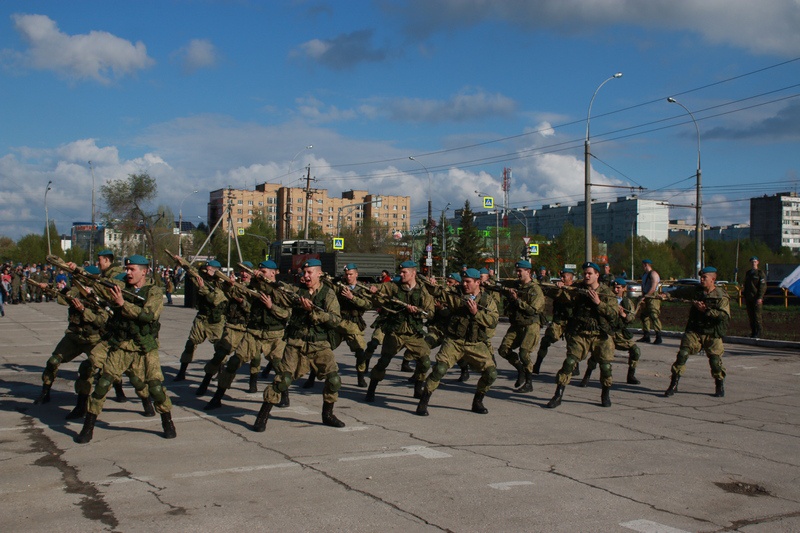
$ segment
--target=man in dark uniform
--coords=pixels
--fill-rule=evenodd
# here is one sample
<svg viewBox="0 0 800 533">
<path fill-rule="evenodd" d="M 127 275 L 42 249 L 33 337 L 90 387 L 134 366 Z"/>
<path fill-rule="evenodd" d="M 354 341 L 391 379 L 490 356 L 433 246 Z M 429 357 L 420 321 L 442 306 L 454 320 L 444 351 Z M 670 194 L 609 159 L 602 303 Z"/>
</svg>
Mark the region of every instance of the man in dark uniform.
<svg viewBox="0 0 800 533">
<path fill-rule="evenodd" d="M 751 269 L 746 272 L 743 287 L 743 293 L 750 325 L 752 338 L 757 338 L 761 336 L 763 326 L 762 317 L 763 300 L 767 287 L 767 282 L 765 273 L 758 268 L 759 264 L 758 257 L 750 257 Z"/>
<path fill-rule="evenodd" d="M 560 405 L 566 385 L 569 383 L 575 366 L 582 360 L 591 356 L 600 365 L 602 389 L 601 405 L 608 408 L 611 404 L 610 391 L 612 383 L 612 366 L 614 346 L 611 324 L 618 315 L 618 306 L 616 298 L 608 287 L 600 283 L 600 267 L 592 262 L 585 262 L 583 266 L 584 280 L 567 291 L 573 306 L 573 311 L 566 328 L 567 353 L 563 366 L 556 376 L 557 388 L 554 396 L 545 407 L 554 408 Z"/>
<path fill-rule="evenodd" d="M 666 299 L 675 298 L 684 298 L 693 301 L 686 327 L 675 362 L 671 368 L 671 382 L 664 395 L 669 397 L 678 391 L 678 384 L 689 356 L 704 350 L 708 358 L 712 376 L 715 381 L 715 397 L 723 397 L 725 393 L 724 389 L 725 369 L 722 363 L 724 348 L 722 339 L 726 333 L 730 317 L 730 300 L 727 291 L 720 287 L 716 287 L 717 270 L 713 267 L 707 266 L 700 271 L 700 285 L 696 287 L 683 287 L 661 297 Z"/>
<path fill-rule="evenodd" d="M 481 372 L 472 405 L 472 411 L 481 414 L 489 413 L 483 404 L 483 399 L 496 378 L 497 372 L 491 351 L 486 343 L 488 331 L 493 331 L 497 326 L 499 315 L 495 302 L 487 293 L 481 290 L 479 271 L 473 268 L 465 270 L 462 280 L 462 291 L 455 291 L 441 287 L 434 296 L 444 301 L 446 306 L 451 309 L 451 315 L 446 328 L 444 342 L 437 356 L 437 362 L 425 383 L 416 411 L 416 415 L 425 416 L 429 414 L 427 409 L 431 395 L 439 385 L 441 379 L 453 365 L 462 358 L 477 371 Z"/>
</svg>

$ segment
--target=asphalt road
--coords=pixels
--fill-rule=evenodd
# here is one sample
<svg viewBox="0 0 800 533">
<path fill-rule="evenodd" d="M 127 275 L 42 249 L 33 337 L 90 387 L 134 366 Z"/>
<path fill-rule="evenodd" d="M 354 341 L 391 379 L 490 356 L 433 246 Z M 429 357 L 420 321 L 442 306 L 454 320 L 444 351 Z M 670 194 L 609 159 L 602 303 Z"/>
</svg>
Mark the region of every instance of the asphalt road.
<svg viewBox="0 0 800 533">
<path fill-rule="evenodd" d="M 171 383 L 194 314 L 190 309 L 167 307 L 162 317 L 161 354 L 178 434 L 177 440 L 162 439 L 159 418 L 144 418 L 131 386 L 126 383 L 128 403 L 107 402 L 91 443 L 79 446 L 72 441 L 82 424 L 63 420 L 76 399 L 72 389 L 78 362 L 63 365 L 49 404 L 34 407 L 43 366 L 65 328 L 66 309 L 53 303 L 10 306 L 0 321 L 0 460 L 0 531 L 94 531 L 606 531 L 664 533 L 687 531 L 800 531 L 800 350 L 729 344 L 724 360 L 728 373 L 726 398 L 712 398 L 714 385 L 704 356 L 691 357 L 677 395 L 663 398 L 679 339 L 667 338 L 662 346 L 643 345 L 638 387 L 624 384 L 627 354 L 617 353 L 611 408 L 599 407 L 600 387 L 595 378 L 587 389 L 568 386 L 561 408 L 543 409 L 555 389 L 553 378 L 563 359 L 563 341 L 552 348 L 531 394 L 514 394 L 512 367 L 500 360 L 500 375 L 485 402 L 489 415 L 469 411 L 477 377 L 461 385 L 453 369 L 432 397 L 429 418 L 414 416 L 415 402 L 398 358 L 380 387 L 376 404 L 363 403 L 364 390 L 355 387 L 354 359 L 343 344 L 337 351 L 344 386 L 335 412 L 348 426 L 337 430 L 320 424 L 321 385 L 306 391 L 293 384 L 291 408 L 275 409 L 264 434 L 250 431 L 267 380 L 259 382 L 259 394 L 248 394 L 245 373 L 237 379 L 223 408 L 208 414 L 201 409 L 209 397 L 197 398 L 194 393 L 212 349 L 208 342 L 199 348 L 187 382 Z M 494 340 L 497 347 L 507 326 L 502 323 Z"/>
</svg>

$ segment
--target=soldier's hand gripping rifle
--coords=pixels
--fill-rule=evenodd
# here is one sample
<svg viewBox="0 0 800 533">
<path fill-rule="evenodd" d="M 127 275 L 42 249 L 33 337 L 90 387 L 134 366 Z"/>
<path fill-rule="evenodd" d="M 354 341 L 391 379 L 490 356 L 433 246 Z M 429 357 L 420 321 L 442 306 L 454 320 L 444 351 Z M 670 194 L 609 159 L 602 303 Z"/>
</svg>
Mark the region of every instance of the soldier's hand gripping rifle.
<svg viewBox="0 0 800 533">
<path fill-rule="evenodd" d="M 242 263 L 238 263 L 238 265 L 242 270 L 246 271 L 256 278 L 269 285 L 281 295 L 284 296 L 288 303 L 295 307 L 302 307 L 301 296 L 294 291 L 294 286 L 281 281 L 275 281 L 264 278 L 258 271 L 248 267 Z M 324 309 L 316 305 L 312 304 L 312 308 L 319 311 L 326 312 Z"/>
<path fill-rule="evenodd" d="M 111 301 L 113 298 L 108 289 L 115 287 L 119 287 L 124 296 L 139 304 L 145 302 L 145 298 L 133 292 L 120 287 L 120 285 L 98 275 L 90 274 L 79 268 L 72 268 L 58 256 L 53 255 L 49 255 L 45 258 L 48 263 L 72 274 L 73 278 L 77 278 L 91 287 L 106 301 Z"/>
<path fill-rule="evenodd" d="M 67 293 L 63 293 L 45 283 L 33 282 L 33 283 L 41 288 L 45 294 L 55 299 L 61 298 L 71 305 L 74 300 L 80 303 L 85 307 L 95 310 L 105 310 L 108 312 L 113 314 L 112 310 L 106 306 L 103 306 L 100 302 L 93 298 L 86 300 L 84 300 L 78 297 L 72 296 Z M 73 280 L 74 284 L 77 280 Z"/>
<path fill-rule="evenodd" d="M 198 268 L 193 265 L 188 261 L 179 255 L 173 253 L 169 250 L 165 248 L 164 251 L 175 260 L 176 264 L 180 266 L 187 272 L 192 275 L 196 277 L 200 277 L 200 272 Z"/>
</svg>

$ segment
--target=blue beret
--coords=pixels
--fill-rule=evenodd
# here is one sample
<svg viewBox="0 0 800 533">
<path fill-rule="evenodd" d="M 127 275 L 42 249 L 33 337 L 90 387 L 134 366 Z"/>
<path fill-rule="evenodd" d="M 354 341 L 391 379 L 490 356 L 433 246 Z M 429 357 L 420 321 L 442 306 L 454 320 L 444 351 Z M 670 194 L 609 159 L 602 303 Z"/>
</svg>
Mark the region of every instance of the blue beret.
<svg viewBox="0 0 800 533">
<path fill-rule="evenodd" d="M 626 286 L 627 284 L 627 280 L 623 278 L 619 277 L 614 279 L 614 284 L 622 286 Z"/>
<path fill-rule="evenodd" d="M 538 268 L 538 270 L 547 270 L 547 267 L 543 265 L 540 265 Z"/>
<path fill-rule="evenodd" d="M 126 273 L 121 273 L 114 276 L 114 279 L 121 281 L 125 281 L 126 279 Z"/>
<path fill-rule="evenodd" d="M 469 268 L 464 272 L 462 277 L 475 279 L 479 279 L 480 277 L 480 271 L 474 268 Z"/>
<path fill-rule="evenodd" d="M 97 253 L 97 256 L 109 256 L 113 257 L 114 256 L 114 252 L 112 250 L 108 249 L 103 249 Z"/>
<path fill-rule="evenodd" d="M 749 261 L 757 261 L 758 259 L 758 257 L 756 256 L 754 256 L 750 258 Z"/>
<path fill-rule="evenodd" d="M 715 273 L 717 272 L 717 269 L 715 267 L 711 266 L 707 266 L 700 270 L 700 274 Z"/>
<path fill-rule="evenodd" d="M 399 276 L 394 276 L 392 279 L 393 282 L 400 282 L 401 280 L 400 276 L 398 275 Z"/>
<path fill-rule="evenodd" d="M 521 260 L 515 263 L 515 268 L 532 269 L 532 265 L 529 261 L 525 260 Z"/>
<path fill-rule="evenodd" d="M 569 273 L 573 274 L 575 273 L 574 269 L 570 268 L 566 268 L 562 270 L 561 273 Z"/>
<path fill-rule="evenodd" d="M 406 260 L 408 261 L 405 261 L 400 264 L 400 268 L 417 268 L 418 264 L 414 261 L 410 260 Z"/>
<path fill-rule="evenodd" d="M 582 264 L 582 269 L 591 268 L 595 269 L 598 273 L 600 272 L 600 268 L 599 267 L 596 263 L 592 262 L 586 262 Z"/>
<path fill-rule="evenodd" d="M 490 274 L 490 271 L 486 268 L 484 267 L 479 270 L 479 273 L 483 275 L 483 274 L 488 275 Z"/>
<path fill-rule="evenodd" d="M 221 264 L 219 261 L 215 260 L 208 260 L 206 264 L 211 267 L 217 268 L 221 268 Z"/>
<path fill-rule="evenodd" d="M 644 264 L 652 264 L 652 261 L 649 259 L 643 259 L 642 262 Z"/>
<path fill-rule="evenodd" d="M 252 269 L 254 265 L 249 261 L 244 261 L 240 264 L 242 265 Z"/>
<path fill-rule="evenodd" d="M 448 274 L 447 278 L 452 279 L 460 283 L 462 280 L 461 275 L 458 273 L 455 272 Z"/>
<path fill-rule="evenodd" d="M 348 263 L 344 268 L 345 271 L 352 270 L 358 270 L 358 268 L 357 264 L 353 263 Z"/>
<path fill-rule="evenodd" d="M 91 265 L 84 268 L 85 272 L 89 274 L 96 275 L 100 274 L 100 269 L 96 266 Z"/>
<path fill-rule="evenodd" d="M 149 262 L 148 259 L 141 255 L 133 255 L 128 257 L 125 261 L 125 265 L 140 265 L 149 266 Z"/>
<path fill-rule="evenodd" d="M 303 267 L 303 268 L 314 267 L 321 267 L 322 265 L 321 261 L 318 259 L 309 259 L 304 262 Z"/>
<path fill-rule="evenodd" d="M 259 264 L 259 268 L 273 269 L 276 270 L 278 269 L 278 265 L 272 260 L 267 260 L 260 263 Z"/>
</svg>

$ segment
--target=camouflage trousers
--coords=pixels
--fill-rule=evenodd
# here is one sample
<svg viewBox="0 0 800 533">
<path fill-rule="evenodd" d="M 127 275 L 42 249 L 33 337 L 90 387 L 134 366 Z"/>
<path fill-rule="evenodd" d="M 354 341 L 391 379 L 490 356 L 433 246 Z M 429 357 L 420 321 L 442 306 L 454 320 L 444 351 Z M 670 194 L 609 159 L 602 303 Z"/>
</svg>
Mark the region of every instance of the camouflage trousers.
<svg viewBox="0 0 800 533">
<path fill-rule="evenodd" d="M 567 333 L 566 337 L 567 347 L 567 354 L 562 367 L 557 374 L 556 378 L 558 384 L 563 385 L 569 384 L 574 369 L 577 364 L 587 358 L 591 358 L 594 362 L 600 366 L 601 376 L 601 382 L 604 387 L 610 387 L 612 383 L 611 363 L 614 355 L 614 338 L 605 333 L 598 331 L 596 332 L 584 332 L 573 334 Z"/>
<path fill-rule="evenodd" d="M 697 354 L 702 350 L 704 350 L 708 359 L 712 376 L 716 379 L 724 380 L 726 375 L 725 369 L 722 363 L 722 357 L 724 353 L 724 346 L 721 338 L 708 335 L 703 335 L 691 331 L 684 333 L 676 359 L 671 368 L 672 375 L 681 376 L 684 370 L 689 356 Z"/>
<path fill-rule="evenodd" d="M 383 343 L 380 358 L 371 371 L 370 379 L 380 381 L 384 379 L 387 368 L 393 356 L 405 349 L 408 360 L 417 360 L 416 379 L 420 381 L 424 380 L 424 376 L 430 368 L 430 348 L 422 336 L 412 335 L 399 335 L 394 333 L 390 333 L 386 335 Z"/>
<path fill-rule="evenodd" d="M 234 354 L 222 370 L 219 377 L 218 384 L 220 388 L 230 388 L 237 371 L 243 364 L 250 363 L 250 375 L 258 374 L 260 366 L 262 354 L 266 355 L 276 369 L 280 367 L 280 361 L 284 354 L 286 343 L 283 339 L 284 330 L 267 331 L 248 329 L 236 349 Z"/>
<path fill-rule="evenodd" d="M 528 372 L 532 372 L 533 368 L 533 362 L 530 355 L 536 347 L 539 341 L 540 333 L 540 324 L 537 320 L 534 324 L 526 325 L 511 325 L 503 339 L 497 353 L 515 367 L 521 364 Z M 519 349 L 518 355 L 512 350 Z"/>
<path fill-rule="evenodd" d="M 225 324 L 225 320 L 215 323 L 209 323 L 207 317 L 199 315 L 194 319 L 183 353 L 180 358 L 180 363 L 191 363 L 193 359 L 195 350 L 197 345 L 202 344 L 205 340 L 209 340 L 212 344 L 216 345 L 223 335 Z"/>
<path fill-rule="evenodd" d="M 272 404 L 278 404 L 281 399 L 281 393 L 287 391 L 292 381 L 308 373 L 309 367 L 315 371 L 318 379 L 324 382 L 323 399 L 324 403 L 335 403 L 338 399 L 338 392 L 341 387 L 341 382 L 335 357 L 328 341 L 316 341 L 308 342 L 298 339 L 289 339 L 286 344 L 282 359 L 276 369 L 276 374 L 272 385 L 266 388 L 264 395 L 264 400 Z"/>
<path fill-rule="evenodd" d="M 88 412 L 97 415 L 101 414 L 108 391 L 113 383 L 119 381 L 123 373 L 128 375 L 137 393 L 141 397 L 140 391 L 147 390 L 143 397 L 151 396 L 157 412 L 166 413 L 171 411 L 172 404 L 163 385 L 163 375 L 161 368 L 158 349 L 147 352 L 131 351 L 112 347 L 109 352 L 100 377 L 94 390 L 89 398 L 88 407 Z"/>
<path fill-rule="evenodd" d="M 662 330 L 662 325 L 660 320 L 661 300 L 657 298 L 646 298 L 644 306 L 642 311 L 641 318 L 644 333 L 648 334 L 650 329 L 659 334 Z"/>
<path fill-rule="evenodd" d="M 497 370 L 490 350 L 485 342 L 469 343 L 462 340 L 445 337 L 442 347 L 436 357 L 436 363 L 426 381 L 427 390 L 433 392 L 439 386 L 441 378 L 459 361 L 463 361 L 469 368 L 482 373 L 477 385 L 477 391 L 486 394 L 497 377 Z"/>
</svg>

